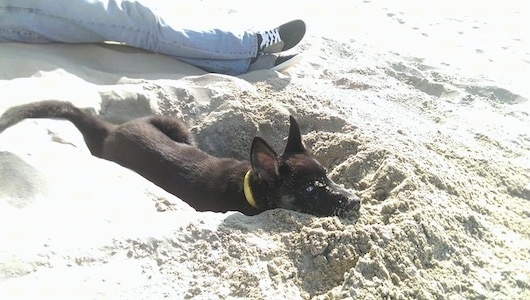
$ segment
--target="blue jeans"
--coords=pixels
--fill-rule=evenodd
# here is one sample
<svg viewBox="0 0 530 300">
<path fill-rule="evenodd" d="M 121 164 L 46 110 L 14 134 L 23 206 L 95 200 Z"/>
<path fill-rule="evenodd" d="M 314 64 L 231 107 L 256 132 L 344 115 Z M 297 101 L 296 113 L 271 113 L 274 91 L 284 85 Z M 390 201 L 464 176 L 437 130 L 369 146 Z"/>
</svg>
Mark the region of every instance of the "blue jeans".
<svg viewBox="0 0 530 300">
<path fill-rule="evenodd" d="M 165 54 L 203 69 L 207 71 L 235 75 L 246 73 L 252 57 L 257 56 L 257 36 L 255 32 L 244 31 L 237 34 L 217 29 L 205 31 L 169 27 L 163 19 L 147 7 L 136 1 L 126 0 L 0 0 L 0 42 L 50 43 L 54 42 L 71 43 L 100 43 L 108 41 L 118 42 L 154 52 Z"/>
</svg>

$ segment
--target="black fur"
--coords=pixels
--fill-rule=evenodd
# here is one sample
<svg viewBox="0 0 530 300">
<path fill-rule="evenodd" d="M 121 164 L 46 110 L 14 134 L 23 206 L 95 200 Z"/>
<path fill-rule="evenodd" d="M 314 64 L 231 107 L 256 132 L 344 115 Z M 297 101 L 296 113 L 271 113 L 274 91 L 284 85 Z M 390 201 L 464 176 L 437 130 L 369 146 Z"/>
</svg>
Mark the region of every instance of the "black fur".
<svg viewBox="0 0 530 300">
<path fill-rule="evenodd" d="M 154 183 L 185 201 L 197 210 L 222 212 L 236 210 L 248 215 L 253 215 L 269 209 L 284 208 L 320 216 L 342 215 L 359 210 L 360 202 L 358 198 L 332 182 L 326 175 L 324 168 L 308 154 L 302 142 L 299 126 L 294 118 L 290 118 L 291 123 L 288 140 L 284 153 L 280 156 L 262 139 L 258 137 L 254 138 L 251 149 L 250 162 L 210 156 L 196 147 L 187 126 L 177 119 L 163 116 L 151 116 L 130 121 L 120 125 L 113 125 L 79 109 L 68 102 L 52 101 L 43 101 L 9 108 L 0 118 L 0 133 L 9 127 L 27 118 L 59 118 L 69 120 L 80 130 L 91 153 L 95 156 L 112 161 L 133 170 Z M 252 170 L 249 182 L 257 207 L 251 206 L 246 200 L 243 190 L 244 177 L 248 170 Z"/>
</svg>

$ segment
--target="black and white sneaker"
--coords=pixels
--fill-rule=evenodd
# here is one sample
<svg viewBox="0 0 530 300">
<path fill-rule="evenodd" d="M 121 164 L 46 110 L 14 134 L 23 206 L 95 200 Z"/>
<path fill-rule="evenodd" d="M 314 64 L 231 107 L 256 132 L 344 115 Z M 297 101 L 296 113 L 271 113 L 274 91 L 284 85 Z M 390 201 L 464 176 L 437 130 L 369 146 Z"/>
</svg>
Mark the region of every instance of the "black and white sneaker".
<svg viewBox="0 0 530 300">
<path fill-rule="evenodd" d="M 301 20 L 293 20 L 278 27 L 271 30 L 260 32 L 257 33 L 258 41 L 258 53 L 278 53 L 292 48 L 300 42 L 304 36 L 306 31 L 306 24 Z"/>
<path fill-rule="evenodd" d="M 284 71 L 290 67 L 297 63 L 301 60 L 302 56 L 297 54 L 288 55 L 266 54 L 260 54 L 250 65 L 247 72 L 259 70 L 271 70 L 280 72 Z"/>
</svg>

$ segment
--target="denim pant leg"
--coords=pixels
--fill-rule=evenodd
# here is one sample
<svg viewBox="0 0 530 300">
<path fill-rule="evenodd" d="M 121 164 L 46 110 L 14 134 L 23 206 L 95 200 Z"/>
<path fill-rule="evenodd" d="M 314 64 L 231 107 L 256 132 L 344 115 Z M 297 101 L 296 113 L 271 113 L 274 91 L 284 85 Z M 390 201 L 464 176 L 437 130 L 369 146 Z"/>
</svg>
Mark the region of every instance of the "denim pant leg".
<svg viewBox="0 0 530 300">
<path fill-rule="evenodd" d="M 220 30 L 198 30 L 173 28 L 147 7 L 136 1 L 106 0 L 0 0 L 0 41 L 39 43 L 57 42 L 72 43 L 98 43 L 108 41 L 118 42 L 143 49 L 168 55 L 202 68 L 208 71 L 231 74 L 240 74 L 246 72 L 251 60 L 257 53 L 257 38 L 255 33 L 244 31 L 238 34 Z"/>
</svg>

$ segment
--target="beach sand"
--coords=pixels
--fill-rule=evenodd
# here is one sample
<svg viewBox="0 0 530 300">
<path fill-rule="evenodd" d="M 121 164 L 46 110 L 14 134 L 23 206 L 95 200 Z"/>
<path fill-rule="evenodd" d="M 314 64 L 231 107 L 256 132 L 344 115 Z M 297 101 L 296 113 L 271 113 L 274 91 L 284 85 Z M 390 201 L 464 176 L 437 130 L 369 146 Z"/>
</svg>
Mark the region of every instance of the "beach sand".
<svg viewBox="0 0 530 300">
<path fill-rule="evenodd" d="M 107 121 L 120 122 L 157 113 L 183 118 L 190 127 L 202 149 L 214 155 L 246 159 L 253 136 L 264 137 L 278 153 L 283 152 L 290 114 L 298 119 L 307 148 L 330 172 L 331 179 L 352 190 L 363 200 L 359 218 L 316 217 L 285 210 L 273 210 L 251 217 L 235 212 L 224 213 L 198 212 L 128 169 L 90 155 L 79 132 L 69 122 L 53 120 L 27 120 L 0 134 L 0 299 L 235 299 L 530 299 L 530 110 L 528 85 L 530 54 L 527 37 L 528 4 L 523 1 L 497 2 L 434 1 L 431 7 L 412 1 L 342 1 L 310 2 L 302 8 L 276 1 L 251 16 L 252 4 L 233 0 L 228 2 L 202 1 L 187 10 L 207 14 L 202 25 L 254 24 L 257 28 L 300 17 L 308 21 L 308 35 L 295 50 L 304 53 L 303 61 L 285 72 L 259 71 L 236 77 L 209 73 L 165 56 L 116 45 L 56 45 L 0 44 L 0 112 L 14 105 L 48 99 L 68 100 L 80 107 L 89 107 Z M 283 14 L 271 14 L 274 7 L 285 5 Z"/>
</svg>

